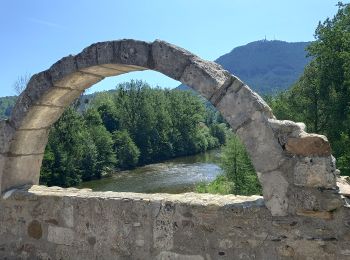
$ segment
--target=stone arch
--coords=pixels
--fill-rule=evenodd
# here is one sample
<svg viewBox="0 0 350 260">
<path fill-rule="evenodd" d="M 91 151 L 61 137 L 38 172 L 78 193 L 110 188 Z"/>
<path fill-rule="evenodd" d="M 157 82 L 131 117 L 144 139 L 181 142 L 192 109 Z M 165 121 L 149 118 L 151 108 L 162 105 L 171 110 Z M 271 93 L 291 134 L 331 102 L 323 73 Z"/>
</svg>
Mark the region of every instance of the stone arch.
<svg viewBox="0 0 350 260">
<path fill-rule="evenodd" d="M 276 120 L 270 108 L 259 95 L 254 92 L 238 78 L 213 62 L 206 61 L 183 49 L 163 41 L 157 40 L 151 43 L 133 40 L 120 40 L 94 43 L 75 56 L 71 55 L 63 58 L 44 71 L 32 76 L 25 90 L 20 96 L 9 119 L 0 122 L 0 193 L 21 185 L 38 183 L 41 164 L 50 126 L 58 119 L 66 107 L 86 89 L 104 78 L 129 72 L 148 69 L 160 72 L 193 88 L 210 101 L 222 114 L 236 132 L 245 145 L 262 184 L 265 203 L 273 215 L 285 215 L 296 212 L 298 207 L 305 207 L 298 196 L 308 196 L 299 189 L 303 187 L 320 188 L 335 188 L 335 166 L 331 156 L 328 141 L 324 136 L 305 134 L 303 124 Z"/>
</svg>

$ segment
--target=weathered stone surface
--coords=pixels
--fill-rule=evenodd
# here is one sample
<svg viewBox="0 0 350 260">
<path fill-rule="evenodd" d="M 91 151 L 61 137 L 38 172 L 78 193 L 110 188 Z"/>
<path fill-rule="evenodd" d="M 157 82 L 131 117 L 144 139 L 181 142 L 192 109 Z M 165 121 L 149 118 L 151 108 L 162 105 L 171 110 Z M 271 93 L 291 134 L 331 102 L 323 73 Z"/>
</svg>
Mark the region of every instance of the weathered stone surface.
<svg viewBox="0 0 350 260">
<path fill-rule="evenodd" d="M 341 176 L 337 178 L 336 182 L 339 189 L 339 194 L 346 196 L 350 196 L 350 184 L 348 180 L 346 179 L 349 177 Z"/>
<path fill-rule="evenodd" d="M 27 184 L 38 184 L 39 180 L 39 176 L 38 172 L 40 171 L 43 155 L 38 155 L 14 156 L 3 156 L 3 161 L 4 161 L 2 181 L 1 185 L 1 190 L 5 191 L 13 187 L 21 186 Z M 11 173 L 21 173 L 17 175 Z"/>
<path fill-rule="evenodd" d="M 50 242 L 57 244 L 68 245 L 72 245 L 74 240 L 74 232 L 73 230 L 69 228 L 59 227 L 49 225 L 48 228 L 47 240 Z"/>
<path fill-rule="evenodd" d="M 157 40 L 152 43 L 152 55 L 154 65 L 154 69 L 165 74 L 174 79 L 179 80 L 188 65 L 190 64 L 191 60 L 194 56 L 193 54 L 181 48 L 161 40 Z"/>
<path fill-rule="evenodd" d="M 98 75 L 90 74 L 89 74 L 82 72 L 78 71 L 80 72 L 75 72 L 65 76 L 60 79 L 59 79 L 53 83 L 54 85 L 59 87 L 72 89 L 81 91 L 95 84 L 103 79 L 104 78 Z"/>
<path fill-rule="evenodd" d="M 304 156 L 327 156 L 331 155 L 331 148 L 329 143 L 326 137 L 322 135 L 314 134 L 308 134 L 304 132 L 297 137 L 292 137 L 287 139 L 286 146 L 285 146 L 287 151 L 293 154 Z"/>
<path fill-rule="evenodd" d="M 269 119 L 269 123 L 271 127 L 272 127 L 274 131 L 279 132 L 282 134 L 288 134 L 289 136 L 296 137 L 303 131 L 305 131 L 305 127 L 306 128 L 304 123 L 297 123 L 292 121 L 286 120 L 279 120 L 275 119 L 271 118 L 273 119 Z"/>
<path fill-rule="evenodd" d="M 15 129 L 24 130 L 32 130 L 39 129 L 48 128 L 55 122 L 56 122 L 61 115 L 64 111 L 65 107 L 60 107 L 42 106 L 32 105 L 26 108 L 24 106 L 23 109 L 27 109 L 25 116 L 23 114 L 19 114 L 20 109 L 14 111 L 10 118 L 11 123 L 17 128 Z"/>
<path fill-rule="evenodd" d="M 104 192 L 93 192 L 85 190 L 52 187 L 34 186 L 29 189 L 14 190 L 0 200 L 0 257 L 10 259 L 22 258 L 33 259 L 71 259 L 77 260 L 84 259 L 186 259 L 190 260 L 201 259 L 305 259 L 348 259 L 347 248 L 349 240 L 350 225 L 341 225 L 350 221 L 350 209 L 345 208 L 332 213 L 313 210 L 304 210 L 297 213 L 300 215 L 284 217 L 272 217 L 264 205 L 262 197 L 258 196 L 249 197 L 228 195 L 226 196 L 190 193 L 177 195 Z M 68 228 L 60 215 L 72 214 L 76 217 L 72 226 Z M 155 230 L 160 237 L 154 239 Z"/>
<path fill-rule="evenodd" d="M 236 132 L 241 141 L 244 143 L 247 150 L 249 154 L 253 164 L 256 171 L 264 173 L 275 170 L 277 168 L 282 164 L 285 159 L 283 155 L 283 151 L 282 148 L 278 142 L 274 137 L 274 134 L 272 130 L 266 126 L 267 122 L 262 114 L 257 110 L 250 118 L 247 123 L 243 124 Z"/>
<path fill-rule="evenodd" d="M 206 259 L 202 256 L 198 255 L 188 255 L 180 254 L 168 251 L 163 251 L 155 258 L 158 260 L 166 260 L 170 259 L 179 260 L 202 260 Z"/>
<path fill-rule="evenodd" d="M 265 201 L 266 206 L 268 207 L 270 211 L 273 216 L 286 216 L 288 213 L 288 207 L 289 203 L 287 195 L 288 188 L 289 184 L 281 172 L 273 171 L 274 172 L 262 173 L 258 173 L 259 180 L 262 185 L 263 189 L 263 193 Z"/>
<path fill-rule="evenodd" d="M 273 118 L 269 119 L 268 118 L 268 123 L 272 128 L 279 142 L 282 147 L 285 147 L 287 140 L 294 137 L 298 137 L 305 129 L 305 124 L 301 123 L 296 123 L 292 121 L 286 120 L 279 120 Z"/>
<path fill-rule="evenodd" d="M 49 129 L 43 128 L 45 129 L 33 130 L 17 130 L 11 141 L 12 144 L 9 150 L 10 155 L 25 155 L 38 154 L 42 154 L 44 153 L 48 138 Z M 26 145 L 21 145 L 25 143 Z"/>
<path fill-rule="evenodd" d="M 110 68 L 101 66 L 90 66 L 92 67 L 83 68 L 85 69 L 80 69 L 80 71 L 93 74 L 98 75 L 102 77 L 116 76 L 119 75 L 124 74 L 125 72 Z"/>
<path fill-rule="evenodd" d="M 325 219 L 327 220 L 332 219 L 333 215 L 333 213 L 328 211 L 319 211 L 303 210 L 299 210 L 301 211 L 297 211 L 297 215 L 302 216 L 317 218 L 321 219 Z"/>
<path fill-rule="evenodd" d="M 9 150 L 10 145 L 14 134 L 15 134 L 15 129 L 10 125 L 8 120 L 1 120 L 0 123 L 0 154 L 5 153 L 7 153 Z"/>
<path fill-rule="evenodd" d="M 191 87 L 200 93 L 204 97 L 208 99 L 219 89 L 224 86 L 230 84 L 232 79 L 230 73 L 226 71 L 219 65 L 215 63 L 207 61 L 204 61 L 196 57 L 192 57 L 189 65 L 185 69 L 180 79 L 181 82 Z"/>
<path fill-rule="evenodd" d="M 48 71 L 49 74 L 53 85 L 58 86 L 63 86 L 56 83 L 57 82 L 68 76 L 73 73 L 77 72 L 78 68 L 77 69 L 77 64 L 74 56 L 70 55 L 65 57 L 64 57 L 51 66 Z"/>
<path fill-rule="evenodd" d="M 42 95 L 41 100 L 35 103 L 39 105 L 52 106 L 67 107 L 65 106 L 69 105 L 81 95 L 82 91 L 78 90 L 74 90 L 58 88 L 54 88 L 54 89 Z"/>
<path fill-rule="evenodd" d="M 42 229 L 41 224 L 36 220 L 32 220 L 34 221 L 30 222 L 27 230 L 29 236 L 35 239 L 40 239 L 42 236 Z"/>
<path fill-rule="evenodd" d="M 120 61 L 121 64 L 138 66 L 141 67 L 153 69 L 152 64 L 149 63 L 149 61 L 151 50 L 151 44 L 146 42 L 134 40 L 122 40 L 118 43 L 120 43 L 119 56 Z"/>
<path fill-rule="evenodd" d="M 331 156 L 326 157 L 305 157 L 299 158 L 295 166 L 294 171 L 294 184 L 298 186 L 313 187 L 317 187 L 332 188 L 336 186 L 335 166 L 333 165 Z"/>
<path fill-rule="evenodd" d="M 220 99 L 220 102 L 216 104 L 217 108 L 229 123 L 233 130 L 236 130 L 241 127 L 253 120 L 253 115 L 261 114 L 261 117 L 267 117 L 261 120 L 265 121 L 269 118 L 273 118 L 271 110 L 265 103 L 265 102 L 258 98 L 254 92 L 244 85 L 240 85 L 240 83 L 238 80 L 233 82 L 227 90 L 225 95 Z M 263 128 L 266 129 L 267 125 Z"/>
</svg>

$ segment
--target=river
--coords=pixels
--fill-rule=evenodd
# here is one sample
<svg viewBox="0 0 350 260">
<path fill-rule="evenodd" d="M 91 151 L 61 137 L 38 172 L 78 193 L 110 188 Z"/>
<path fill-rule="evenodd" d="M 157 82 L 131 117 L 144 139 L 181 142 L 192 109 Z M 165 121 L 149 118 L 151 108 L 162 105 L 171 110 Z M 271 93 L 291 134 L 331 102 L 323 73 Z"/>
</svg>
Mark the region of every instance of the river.
<svg viewBox="0 0 350 260">
<path fill-rule="evenodd" d="M 194 191 L 196 184 L 203 182 L 207 183 L 213 181 L 221 172 L 221 168 L 217 165 L 220 157 L 220 149 L 215 149 L 205 153 L 168 160 L 164 162 L 152 164 L 130 170 L 122 171 L 114 173 L 112 176 L 82 183 L 78 188 L 90 188 L 95 191 L 137 192 L 144 193 L 180 193 Z"/>
</svg>

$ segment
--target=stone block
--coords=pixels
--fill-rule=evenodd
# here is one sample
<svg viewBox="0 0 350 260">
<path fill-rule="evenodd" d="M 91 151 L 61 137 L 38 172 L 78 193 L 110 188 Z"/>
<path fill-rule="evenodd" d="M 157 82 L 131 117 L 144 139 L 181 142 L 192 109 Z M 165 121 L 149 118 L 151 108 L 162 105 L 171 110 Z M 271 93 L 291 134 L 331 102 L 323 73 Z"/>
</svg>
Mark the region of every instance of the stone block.
<svg viewBox="0 0 350 260">
<path fill-rule="evenodd" d="M 65 107 L 56 107 L 46 106 L 32 105 L 25 102 L 19 102 L 16 106 L 10 118 L 11 123 L 15 126 L 16 129 L 36 129 L 47 128 L 51 126 L 55 122 L 56 122 L 61 115 L 64 111 Z"/>
<path fill-rule="evenodd" d="M 60 214 L 64 224 L 66 227 L 73 228 L 74 226 L 74 210 L 72 205 L 65 205 L 63 209 L 61 210 Z"/>
<path fill-rule="evenodd" d="M 96 43 L 96 55 L 98 64 L 116 64 L 120 63 L 119 57 L 118 55 L 120 51 L 120 45 L 118 42 L 114 41 L 105 41 L 107 42 L 102 42 Z"/>
<path fill-rule="evenodd" d="M 303 156 L 327 156 L 331 155 L 331 148 L 329 143 L 326 137 L 322 135 L 314 134 L 310 134 L 303 132 L 298 137 L 294 137 L 288 138 L 288 139 L 285 146 L 287 151 L 290 153 Z"/>
<path fill-rule="evenodd" d="M 294 168 L 294 184 L 298 186 L 311 187 L 315 187 L 332 188 L 336 187 L 335 165 L 333 165 L 331 155 L 327 157 L 299 157 Z"/>
<path fill-rule="evenodd" d="M 89 67 L 98 65 L 97 56 L 96 44 L 93 44 L 85 48 L 78 54 L 74 57 L 75 59 L 77 70 L 80 70 L 84 68 L 88 68 Z"/>
<path fill-rule="evenodd" d="M 28 184 L 38 184 L 39 180 L 40 171 L 43 155 L 43 154 L 39 155 L 15 156 L 3 156 L 4 161 L 1 191 L 3 192 L 11 188 L 17 187 Z"/>
<path fill-rule="evenodd" d="M 1 120 L 0 123 L 0 154 L 8 152 L 10 147 L 11 141 L 15 133 L 15 129 L 12 127 L 10 125 L 8 120 Z"/>
<path fill-rule="evenodd" d="M 51 91 L 55 88 L 52 83 L 51 75 L 48 71 L 44 71 L 37 74 L 33 75 L 30 79 L 24 92 L 25 95 L 29 97 L 33 104 L 39 104 L 42 100 L 42 96 L 46 93 Z"/>
<path fill-rule="evenodd" d="M 292 121 L 286 120 L 279 120 L 275 119 L 271 118 L 273 119 L 269 119 L 269 123 L 275 132 L 280 132 L 278 133 L 286 134 L 290 136 L 295 137 L 299 136 L 300 133 L 305 130 L 306 127 L 304 123 L 300 123 L 300 122 L 297 123 Z"/>
<path fill-rule="evenodd" d="M 225 94 L 216 105 L 216 108 L 220 111 L 223 116 L 229 123 L 233 130 L 236 130 L 243 125 L 252 120 L 253 115 L 258 112 L 262 115 L 267 118 L 274 118 L 270 108 L 266 104 L 259 96 L 252 91 L 246 85 L 236 86 L 241 81 L 235 81 L 232 85 L 232 87 L 228 88 Z M 271 128 L 269 125 L 264 128 Z"/>
<path fill-rule="evenodd" d="M 50 129 L 41 129 L 37 130 L 18 130 L 13 137 L 9 151 L 11 155 L 23 155 L 38 154 L 42 154 L 44 153 L 48 138 L 49 130 Z"/>
<path fill-rule="evenodd" d="M 74 232 L 72 229 L 68 228 L 60 227 L 49 225 L 48 228 L 47 240 L 50 242 L 57 244 L 64 245 L 72 245 L 74 241 Z"/>
<path fill-rule="evenodd" d="M 77 65 L 75 59 L 75 57 L 71 55 L 68 56 L 63 58 L 54 64 L 49 68 L 48 72 L 50 75 L 52 81 L 55 86 L 59 86 L 55 84 L 56 82 L 61 80 L 67 76 L 75 72 L 78 70 Z"/>
<path fill-rule="evenodd" d="M 273 216 L 284 216 L 288 215 L 288 209 L 289 201 L 287 195 L 288 188 L 289 184 L 288 182 L 281 172 L 277 171 L 271 171 L 273 172 L 261 173 L 258 174 L 259 180 L 263 188 L 263 194 L 266 206 L 270 211 Z"/>
<path fill-rule="evenodd" d="M 193 57 L 189 65 L 185 69 L 180 79 L 181 82 L 191 87 L 200 93 L 204 97 L 209 100 L 216 91 L 222 87 L 231 83 L 232 78 L 230 73 L 226 71 L 219 65 L 213 62 L 207 61 L 202 60 L 196 57 Z"/>
<path fill-rule="evenodd" d="M 154 65 L 154 69 L 174 79 L 179 80 L 184 72 L 186 67 L 191 63 L 191 58 L 195 56 L 191 53 L 181 48 L 163 41 L 157 40 L 152 43 L 152 54 Z"/>
<path fill-rule="evenodd" d="M 121 64 L 129 65 L 133 65 L 146 68 L 149 68 L 149 58 L 151 51 L 151 44 L 146 42 L 134 40 L 121 40 L 120 42 L 119 57 Z"/>
<path fill-rule="evenodd" d="M 264 173 L 274 170 L 280 166 L 283 162 L 285 158 L 283 154 L 283 150 L 278 141 L 274 136 L 272 129 L 267 126 L 267 121 L 264 120 L 264 116 L 257 110 L 249 119 L 248 123 L 242 125 L 236 132 L 236 133 L 245 146 L 249 154 L 253 164 L 256 171 Z"/>
<path fill-rule="evenodd" d="M 224 96 L 229 93 L 237 93 L 245 84 L 238 78 L 232 75 L 231 74 L 231 79 L 227 81 L 229 83 L 222 86 L 217 90 L 216 90 L 212 96 L 211 96 L 209 101 L 215 106 L 219 103 Z"/>
<path fill-rule="evenodd" d="M 346 179 L 349 177 L 341 176 L 337 178 L 337 185 L 339 188 L 339 194 L 349 197 L 350 197 L 350 184 L 348 180 Z"/>
</svg>

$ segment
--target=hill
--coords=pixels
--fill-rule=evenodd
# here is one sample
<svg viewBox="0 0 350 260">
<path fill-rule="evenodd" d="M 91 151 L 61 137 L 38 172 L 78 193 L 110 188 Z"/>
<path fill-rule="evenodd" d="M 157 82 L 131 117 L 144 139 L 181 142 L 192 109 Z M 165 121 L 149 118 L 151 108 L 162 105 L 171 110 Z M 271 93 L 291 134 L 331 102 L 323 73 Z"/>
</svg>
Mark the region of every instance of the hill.
<svg viewBox="0 0 350 260">
<path fill-rule="evenodd" d="M 310 58 L 306 57 L 307 53 L 305 49 L 310 42 L 297 42 L 291 43 L 277 40 L 271 41 L 264 40 L 248 43 L 247 45 L 236 47 L 230 52 L 222 56 L 214 61 L 223 66 L 227 70 L 241 79 L 253 89 L 260 94 L 269 94 L 284 90 L 291 86 L 302 74 L 305 67 L 309 62 Z M 178 89 L 183 90 L 189 88 L 184 85 L 180 85 Z"/>
</svg>

